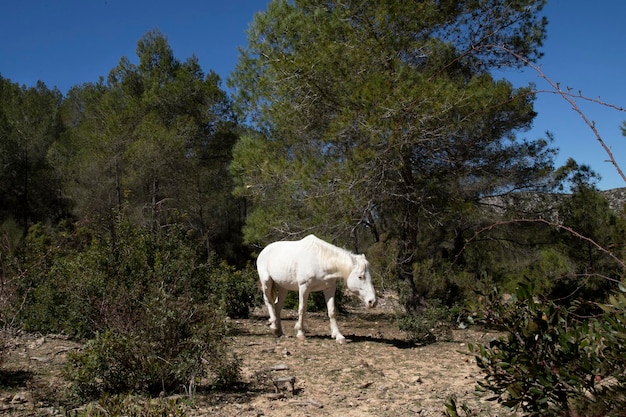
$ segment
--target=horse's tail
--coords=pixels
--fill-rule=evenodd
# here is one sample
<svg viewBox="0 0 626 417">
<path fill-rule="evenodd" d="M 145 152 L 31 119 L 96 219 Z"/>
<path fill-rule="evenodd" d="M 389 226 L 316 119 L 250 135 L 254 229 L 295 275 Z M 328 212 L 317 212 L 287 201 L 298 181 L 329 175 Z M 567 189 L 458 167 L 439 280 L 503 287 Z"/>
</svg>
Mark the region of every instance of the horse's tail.
<svg viewBox="0 0 626 417">
<path fill-rule="evenodd" d="M 269 274 L 266 263 L 267 251 L 267 246 L 259 255 L 257 259 L 257 269 L 260 280 L 262 290 L 264 294 L 268 301 L 275 303 L 278 295 L 278 291 L 276 287 L 276 284 L 272 278 Z"/>
</svg>

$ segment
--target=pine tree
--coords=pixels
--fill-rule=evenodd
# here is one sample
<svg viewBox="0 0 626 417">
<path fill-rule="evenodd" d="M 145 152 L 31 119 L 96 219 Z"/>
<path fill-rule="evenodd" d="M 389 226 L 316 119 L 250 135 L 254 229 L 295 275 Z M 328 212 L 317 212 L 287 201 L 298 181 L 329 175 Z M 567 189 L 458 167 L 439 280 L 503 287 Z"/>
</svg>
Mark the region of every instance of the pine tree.
<svg viewBox="0 0 626 417">
<path fill-rule="evenodd" d="M 476 218 L 477 202 L 486 196 L 539 187 L 552 170 L 554 152 L 546 139 L 520 140 L 515 134 L 528 128 L 535 115 L 531 87 L 516 89 L 508 81 L 494 79 L 490 70 L 520 65 L 513 55 L 503 52 L 506 48 L 534 60 L 539 57 L 546 21 L 538 16 L 544 1 L 492 1 L 486 2 L 461 1 L 379 2 L 344 1 L 340 2 L 273 1 L 266 12 L 257 15 L 249 31 L 249 45 L 242 52 L 230 84 L 237 89 L 237 103 L 254 124 L 255 130 L 236 145 L 232 168 L 239 181 L 238 195 L 245 196 L 253 203 L 245 231 L 248 240 L 264 243 L 273 238 L 317 232 L 339 242 L 353 242 L 357 250 L 360 240 L 393 239 L 398 242 L 397 264 L 399 277 L 413 284 L 413 264 L 423 257 L 456 256 L 466 230 Z"/>
</svg>

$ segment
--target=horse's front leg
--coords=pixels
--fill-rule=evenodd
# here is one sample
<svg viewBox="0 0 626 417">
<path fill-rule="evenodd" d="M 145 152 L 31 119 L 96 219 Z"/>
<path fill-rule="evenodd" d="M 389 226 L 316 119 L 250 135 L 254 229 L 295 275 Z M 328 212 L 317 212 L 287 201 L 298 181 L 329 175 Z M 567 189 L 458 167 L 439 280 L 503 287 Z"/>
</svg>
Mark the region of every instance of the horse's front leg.
<svg viewBox="0 0 626 417">
<path fill-rule="evenodd" d="M 324 290 L 324 294 L 327 306 L 328 316 L 329 316 L 331 333 L 331 337 L 335 339 L 337 343 L 345 343 L 345 338 L 339 331 L 336 319 L 335 300 L 336 285 L 335 285 Z"/>
<path fill-rule="evenodd" d="M 301 340 L 305 340 L 304 327 L 304 317 L 306 313 L 307 304 L 309 293 L 310 292 L 308 286 L 304 285 L 300 285 L 299 290 L 299 298 L 298 315 L 298 319 L 295 325 L 295 329 L 297 333 L 296 337 Z"/>
</svg>

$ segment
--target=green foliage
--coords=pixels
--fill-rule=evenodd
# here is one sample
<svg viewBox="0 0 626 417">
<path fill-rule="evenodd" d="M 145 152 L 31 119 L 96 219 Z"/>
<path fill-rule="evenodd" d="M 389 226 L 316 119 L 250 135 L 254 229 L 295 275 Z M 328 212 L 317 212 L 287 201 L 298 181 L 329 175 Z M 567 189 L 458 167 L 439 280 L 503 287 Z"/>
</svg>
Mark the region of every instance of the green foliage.
<svg viewBox="0 0 626 417">
<path fill-rule="evenodd" d="M 162 290 L 174 296 L 188 299 L 192 304 L 209 303 L 234 318 L 247 317 L 251 308 L 260 302 L 256 273 L 251 266 L 239 270 L 223 262 L 202 263 L 195 242 L 184 228 L 171 227 L 156 234 L 130 225 L 128 221 L 120 218 L 107 234 L 96 236 L 78 250 L 71 246 L 84 239 L 82 231 L 75 230 L 68 233 L 37 227 L 31 229 L 24 252 L 25 279 L 20 282 L 19 295 L 24 301 L 19 311 L 18 321 L 27 331 L 58 332 L 86 337 L 108 329 L 126 330 L 135 326 L 137 319 L 145 314 L 145 300 Z"/>
<path fill-rule="evenodd" d="M 490 69 L 520 65 L 508 54 L 493 49 L 493 45 L 508 45 L 532 60 L 538 57 L 546 22 L 538 15 L 545 2 L 529 0 L 513 2 L 396 2 L 326 1 L 271 2 L 266 12 L 256 15 L 249 32 L 249 41 L 229 82 L 239 91 L 235 99 L 244 115 L 256 122 L 257 131 L 249 133 L 234 147 L 231 169 L 236 181 L 235 193 L 251 202 L 244 232 L 247 241 L 262 244 L 290 234 L 295 235 L 310 229 L 344 243 L 368 235 L 368 242 L 381 240 L 382 235 L 397 241 L 394 262 L 397 267 L 395 276 L 407 282 L 414 279 L 413 264 L 438 257 L 449 263 L 460 252 L 469 232 L 484 225 L 480 198 L 516 190 L 539 189 L 549 182 L 555 154 L 548 140 L 519 141 L 514 135 L 529 126 L 534 116 L 532 88 L 515 89 L 511 83 L 490 77 Z M 419 291 L 418 285 L 408 285 L 409 291 Z"/>
<path fill-rule="evenodd" d="M 211 302 L 223 311 L 231 318 L 249 318 L 250 308 L 261 304 L 262 300 L 262 296 L 257 284 L 258 279 L 256 271 L 251 265 L 247 265 L 244 269 L 238 270 L 223 261 L 217 265 L 210 268 L 208 272 L 208 285 L 207 290 L 210 295 Z"/>
<path fill-rule="evenodd" d="M 154 232 L 175 223 L 184 224 L 205 241 L 207 253 L 215 252 L 232 261 L 240 261 L 242 249 L 240 242 L 241 200 L 232 197 L 232 182 L 227 168 L 231 158 L 231 149 L 238 137 L 238 129 L 227 95 L 219 86 L 220 78 L 213 72 L 204 74 L 195 56 L 183 61 L 176 59 L 166 37 L 158 31 L 150 31 L 139 40 L 136 53 L 139 63 L 135 64 L 123 57 L 105 81 L 77 86 L 69 91 L 61 110 L 62 119 L 68 130 L 52 145 L 47 158 L 63 181 L 63 190 L 74 202 L 74 215 L 107 228 L 115 213 L 125 209 L 133 224 L 149 227 Z"/>
<path fill-rule="evenodd" d="M 446 404 L 446 410 L 444 414 L 445 416 L 452 417 L 458 417 L 462 415 L 459 412 L 458 407 L 454 398 L 451 398 Z M 461 408 L 466 416 L 470 416 L 471 415 L 471 411 L 469 408 L 466 404 L 461 404 Z"/>
<path fill-rule="evenodd" d="M 440 341 L 447 341 L 451 339 L 451 331 L 454 325 L 455 309 L 445 306 L 435 300 L 431 300 L 428 305 L 420 309 L 419 313 L 415 312 L 408 312 L 398 316 L 395 320 L 396 324 L 401 331 L 405 332 L 407 340 L 411 343 L 417 345 L 431 344 Z"/>
<path fill-rule="evenodd" d="M 307 302 L 307 311 L 312 312 L 320 311 L 324 309 L 325 303 L 323 293 L 311 293 Z M 299 296 L 298 292 L 294 291 L 289 291 L 286 296 L 284 304 L 284 308 L 288 310 L 297 310 L 299 303 Z"/>
<path fill-rule="evenodd" d="M 88 337 L 99 331 L 112 328 L 122 330 L 133 326 L 142 311 L 145 299 L 160 287 L 174 295 L 189 296 L 195 302 L 206 300 L 208 296 L 206 275 L 195 249 L 185 230 L 174 227 L 157 234 L 130 225 L 127 220 L 120 218 L 107 233 L 102 235 L 76 230 L 55 230 L 38 227 L 32 228 L 23 251 L 23 267 L 27 272 L 24 279 L 20 282 L 19 295 L 23 300 L 17 319 L 27 331 L 58 332 Z M 91 235 L 91 241 L 83 241 Z"/>
<path fill-rule="evenodd" d="M 559 286 L 561 281 L 566 277 L 575 275 L 575 264 L 573 260 L 565 254 L 556 246 L 548 246 L 536 252 L 535 256 L 529 256 L 528 262 L 524 267 L 523 275 L 529 281 L 533 283 L 536 292 L 540 294 L 555 294 L 555 288 Z M 518 284 L 514 281 L 507 284 Z M 509 289 L 513 291 L 514 287 Z"/>
<path fill-rule="evenodd" d="M 622 292 L 613 296 L 605 309 L 606 313 L 599 317 L 582 318 L 572 314 L 572 310 L 558 305 L 548 300 L 538 298 L 531 285 L 520 285 L 511 300 L 504 302 L 496 291 L 486 297 L 485 309 L 491 323 L 496 329 L 504 332 L 505 336 L 493 340 L 487 345 L 469 346 L 486 378 L 478 383 L 481 389 L 496 394 L 489 399 L 501 402 L 507 406 L 521 409 L 528 416 L 607 415 L 618 416 L 623 415 L 626 399 L 624 395 L 626 363 L 624 354 L 626 347 L 626 298 Z"/>
<path fill-rule="evenodd" d="M 70 355 L 66 373 L 71 382 L 74 394 L 81 399 L 96 398 L 105 393 L 116 394 L 131 392 L 156 395 L 161 392 L 175 392 L 183 389 L 190 391 L 201 377 L 211 373 L 215 385 L 230 386 L 239 381 L 238 360 L 230 355 L 225 341 L 227 330 L 224 317 L 212 308 L 191 304 L 188 299 L 172 296 L 162 291 L 151 299 L 146 300 L 142 320 L 133 328 L 125 332 L 106 330 L 92 339 L 82 351 Z"/>
<path fill-rule="evenodd" d="M 571 230 L 562 230 L 559 237 L 562 249 L 574 263 L 576 273 L 586 277 L 583 281 L 577 276 L 570 276 L 555 282 L 552 292 L 553 297 L 564 297 L 574 292 L 580 297 L 592 301 L 598 301 L 603 300 L 609 290 L 616 287 L 610 278 L 618 281 L 623 272 L 621 265 L 608 255 L 607 251 L 611 251 L 617 257 L 623 259 L 625 254 L 623 243 L 626 239 L 626 218 L 617 215 L 609 206 L 608 200 L 593 187 L 579 183 L 574 192 L 569 198 L 565 199 L 559 208 L 559 215 L 563 225 Z M 593 270 L 593 274 L 588 273 Z"/>
<path fill-rule="evenodd" d="M 24 236 L 30 224 L 37 222 L 57 221 L 68 213 L 68 202 L 59 191 L 60 187 L 60 179 L 47 160 L 47 153 L 55 140 L 59 138 L 63 130 L 59 115 L 62 97 L 61 93 L 56 89 L 50 90 L 40 81 L 35 87 L 28 88 L 10 82 L 0 76 L 0 196 L 0 224 L 10 218 L 18 223 Z"/>
<path fill-rule="evenodd" d="M 252 270 L 238 271 L 224 263 L 212 269 L 202 263 L 186 229 L 172 227 L 155 234 L 146 229 L 134 227 L 121 215 L 105 235 L 72 228 L 53 230 L 39 226 L 31 228 L 21 255 L 26 272 L 19 288 L 21 303 L 15 323 L 30 331 L 57 332 L 93 338 L 82 351 L 71 356 L 66 374 L 72 381 L 74 393 L 79 399 L 94 398 L 106 393 L 113 394 L 132 392 L 152 394 L 192 389 L 201 377 L 208 376 L 215 387 L 228 387 L 238 382 L 240 375 L 239 361 L 228 349 L 225 313 L 246 314 L 253 301 L 256 288 Z"/>
</svg>

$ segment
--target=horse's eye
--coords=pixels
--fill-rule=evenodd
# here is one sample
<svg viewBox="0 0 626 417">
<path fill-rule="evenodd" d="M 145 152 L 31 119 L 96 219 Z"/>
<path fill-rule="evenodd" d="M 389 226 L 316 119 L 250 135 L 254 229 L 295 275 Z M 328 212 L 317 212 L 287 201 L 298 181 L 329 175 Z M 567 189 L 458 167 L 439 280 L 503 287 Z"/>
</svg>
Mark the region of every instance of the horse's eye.
<svg viewBox="0 0 626 417">
<path fill-rule="evenodd" d="M 359 278 L 359 280 L 364 280 L 365 278 L 365 276 L 364 275 L 360 275 Z"/>
</svg>

